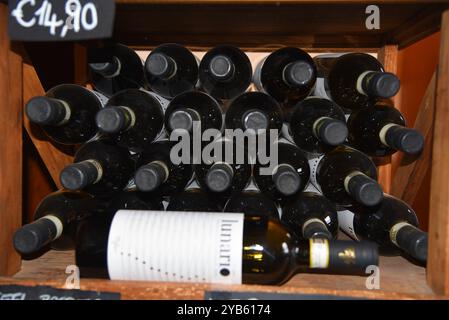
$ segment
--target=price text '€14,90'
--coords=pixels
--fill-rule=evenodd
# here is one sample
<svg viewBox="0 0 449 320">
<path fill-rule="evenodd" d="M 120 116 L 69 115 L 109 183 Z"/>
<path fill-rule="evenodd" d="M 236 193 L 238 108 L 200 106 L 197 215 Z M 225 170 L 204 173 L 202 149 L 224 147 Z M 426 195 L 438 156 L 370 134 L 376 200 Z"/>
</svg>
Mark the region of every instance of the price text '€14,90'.
<svg viewBox="0 0 449 320">
<path fill-rule="evenodd" d="M 95 29 L 98 25 L 98 14 L 97 9 L 94 3 L 90 2 L 83 4 L 78 0 L 67 0 L 65 3 L 65 17 L 61 17 L 55 12 L 51 1 L 45 0 L 40 4 L 35 0 L 22 0 L 18 2 L 16 7 L 12 10 L 11 14 L 16 20 L 18 24 L 25 28 L 32 28 L 36 26 L 47 27 L 51 36 L 58 36 L 62 38 L 66 37 L 69 31 L 77 33 L 81 31 L 90 31 Z M 25 15 L 25 11 L 29 13 L 31 8 L 32 13 Z"/>
</svg>

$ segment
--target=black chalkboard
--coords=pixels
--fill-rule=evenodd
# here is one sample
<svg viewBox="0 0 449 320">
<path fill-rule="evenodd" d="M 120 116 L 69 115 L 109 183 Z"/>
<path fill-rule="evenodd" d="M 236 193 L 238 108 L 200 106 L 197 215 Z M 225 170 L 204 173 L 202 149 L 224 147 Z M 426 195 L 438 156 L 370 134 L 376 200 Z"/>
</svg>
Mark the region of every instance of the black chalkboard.
<svg viewBox="0 0 449 320">
<path fill-rule="evenodd" d="M 244 292 L 222 291 L 206 291 L 204 298 L 206 300 L 365 300 L 357 298 L 341 296 L 326 295 L 314 294 L 295 294 L 285 293 L 263 292 Z"/>
<path fill-rule="evenodd" d="M 26 41 L 60 41 L 79 40 L 100 39 L 112 37 L 115 15 L 115 0 L 9 0 L 9 35 L 11 40 Z"/>
<path fill-rule="evenodd" d="M 46 286 L 34 286 L 4 285 L 0 287 L 0 300 L 120 300 L 120 293 L 101 292 L 76 290 L 58 289 Z"/>
</svg>

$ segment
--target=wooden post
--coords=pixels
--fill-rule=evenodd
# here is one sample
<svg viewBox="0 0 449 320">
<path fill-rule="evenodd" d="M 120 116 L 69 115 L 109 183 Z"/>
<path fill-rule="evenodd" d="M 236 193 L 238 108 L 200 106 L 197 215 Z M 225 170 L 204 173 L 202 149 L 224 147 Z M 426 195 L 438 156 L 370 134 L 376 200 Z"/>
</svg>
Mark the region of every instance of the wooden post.
<svg viewBox="0 0 449 320">
<path fill-rule="evenodd" d="M 431 178 L 430 207 L 429 228 L 429 250 L 427 276 L 429 284 L 437 294 L 449 295 L 449 124 L 449 10 L 443 13 L 441 28 L 440 57 L 437 76 L 437 83 L 435 113 L 435 121 L 433 137 L 432 165 Z"/>
<path fill-rule="evenodd" d="M 22 218 L 22 63 L 21 56 L 14 51 L 8 36 L 8 7 L 0 2 L 0 96 L 3 100 L 0 104 L 0 218 L 0 276 L 12 275 L 20 270 L 21 262 L 20 257 L 14 249 L 12 243 L 13 233 L 21 226 Z"/>
<path fill-rule="evenodd" d="M 378 54 L 378 58 L 380 62 L 384 65 L 384 69 L 389 72 L 397 74 L 398 52 L 398 45 L 386 45 L 379 50 Z M 385 157 L 385 158 L 378 160 L 376 164 L 378 165 L 379 177 L 379 182 L 382 187 L 384 192 L 390 193 L 391 189 L 392 179 L 392 167 L 391 163 L 392 161 L 392 157 Z"/>
</svg>

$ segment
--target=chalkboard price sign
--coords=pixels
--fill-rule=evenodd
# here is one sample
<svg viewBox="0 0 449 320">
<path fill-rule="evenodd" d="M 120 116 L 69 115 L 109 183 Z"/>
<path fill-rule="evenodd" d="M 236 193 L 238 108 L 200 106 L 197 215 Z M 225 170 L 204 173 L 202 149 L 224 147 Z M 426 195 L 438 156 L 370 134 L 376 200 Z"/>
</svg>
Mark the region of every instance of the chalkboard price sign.
<svg viewBox="0 0 449 320">
<path fill-rule="evenodd" d="M 120 293 L 104 292 L 91 291 L 75 290 L 59 289 L 47 286 L 33 286 L 35 287 L 16 285 L 0 285 L 0 301 L 3 300 L 120 300 Z"/>
<path fill-rule="evenodd" d="M 115 0 L 9 0 L 9 33 L 11 40 L 30 41 L 54 41 L 83 40 L 107 38 L 111 37 L 113 30 L 115 11 Z"/>
</svg>

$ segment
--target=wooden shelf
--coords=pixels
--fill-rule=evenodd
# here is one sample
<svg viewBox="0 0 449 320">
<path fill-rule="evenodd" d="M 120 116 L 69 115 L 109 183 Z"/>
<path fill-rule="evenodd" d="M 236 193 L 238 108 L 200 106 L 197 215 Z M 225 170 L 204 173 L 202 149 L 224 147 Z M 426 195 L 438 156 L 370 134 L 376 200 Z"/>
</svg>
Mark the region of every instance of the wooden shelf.
<svg viewBox="0 0 449 320">
<path fill-rule="evenodd" d="M 81 279 L 81 289 L 86 290 L 113 292 L 120 292 L 123 299 L 204 299 L 204 291 L 226 291 L 267 292 L 324 295 L 380 299 L 438 299 L 426 283 L 425 268 L 413 264 L 401 257 L 381 257 L 380 266 L 380 290 L 367 290 L 365 284 L 367 278 L 359 276 L 313 274 L 298 274 L 283 286 L 257 286 L 251 285 L 235 286 L 180 283 L 155 283 Z M 74 264 L 74 252 L 50 251 L 38 259 L 30 261 L 22 261 L 22 270 L 12 278 L 0 278 L 0 284 L 12 283 L 27 285 L 49 285 L 63 289 L 67 276 L 65 272 L 67 266 Z"/>
<path fill-rule="evenodd" d="M 324 1 L 274 1 L 270 0 L 260 1 L 247 0 L 235 1 L 204 0 L 190 1 L 156 1 L 134 0 L 130 1 L 120 0 L 117 6 L 115 39 L 136 47 L 150 48 L 167 41 L 178 42 L 193 48 L 203 48 L 225 43 L 236 45 L 247 50 L 265 50 L 287 45 L 298 46 L 303 48 L 326 49 L 339 47 L 354 48 L 379 48 L 386 44 L 394 43 L 401 47 L 406 46 L 438 30 L 440 25 L 441 14 L 449 5 L 449 1 L 350 1 L 346 0 Z M 377 4 L 380 9 L 380 30 L 367 30 L 365 24 L 366 17 L 365 8 L 371 4 Z M 224 4 L 232 19 L 227 14 L 223 14 Z"/>
</svg>

